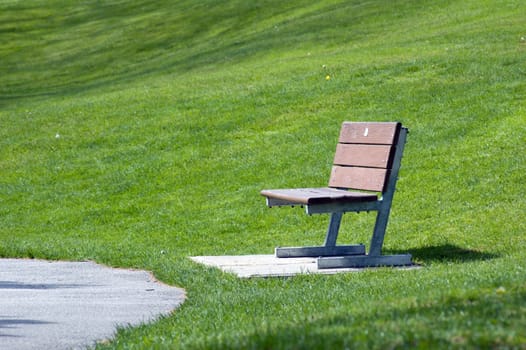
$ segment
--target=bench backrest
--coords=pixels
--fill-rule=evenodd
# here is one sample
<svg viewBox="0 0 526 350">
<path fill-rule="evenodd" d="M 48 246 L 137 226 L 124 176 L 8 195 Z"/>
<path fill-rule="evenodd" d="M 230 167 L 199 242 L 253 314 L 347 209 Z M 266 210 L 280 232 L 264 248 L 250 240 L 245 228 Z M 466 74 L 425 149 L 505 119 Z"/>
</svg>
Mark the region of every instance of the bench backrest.
<svg viewBox="0 0 526 350">
<path fill-rule="evenodd" d="M 402 127 L 401 123 L 393 122 L 380 123 L 374 122 L 344 122 L 340 134 L 329 182 L 329 187 L 380 192 L 386 191 L 390 174 L 394 161 L 400 133 Z"/>
</svg>

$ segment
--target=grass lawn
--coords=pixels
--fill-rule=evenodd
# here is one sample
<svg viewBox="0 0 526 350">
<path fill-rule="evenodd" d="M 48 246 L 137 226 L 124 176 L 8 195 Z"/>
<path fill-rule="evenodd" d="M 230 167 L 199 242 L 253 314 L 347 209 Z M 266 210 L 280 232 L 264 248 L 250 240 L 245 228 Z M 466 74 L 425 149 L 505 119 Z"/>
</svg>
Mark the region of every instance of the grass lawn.
<svg viewBox="0 0 526 350">
<path fill-rule="evenodd" d="M 77 260 L 90 259 L 107 265 L 148 269 L 164 282 L 186 288 L 189 298 L 174 314 L 148 326 L 121 329 L 112 342 L 98 345 L 100 349 L 137 349 L 472 348 L 526 349 L 526 199 L 526 32 L 523 1 L 322 0 L 260 1 L 231 0 L 125 1 L 4 0 L 0 4 L 0 256 Z M 332 276 L 306 275 L 289 278 L 243 280 L 189 261 L 190 255 L 271 254 L 274 247 L 322 244 L 328 216 L 307 216 L 299 209 L 267 209 L 260 189 L 326 185 L 338 132 L 343 120 L 402 121 L 410 130 L 384 247 L 386 253 L 410 252 L 423 269 L 402 271 L 386 268 Z M 340 242 L 369 242 L 374 214 L 345 214 Z"/>
</svg>

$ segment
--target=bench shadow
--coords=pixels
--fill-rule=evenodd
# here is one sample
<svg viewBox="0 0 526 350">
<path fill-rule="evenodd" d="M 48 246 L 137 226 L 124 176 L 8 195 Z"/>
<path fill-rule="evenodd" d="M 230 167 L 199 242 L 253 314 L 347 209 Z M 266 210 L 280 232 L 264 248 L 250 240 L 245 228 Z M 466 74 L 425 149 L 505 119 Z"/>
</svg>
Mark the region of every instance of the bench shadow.
<svg viewBox="0 0 526 350">
<path fill-rule="evenodd" d="M 414 259 L 424 262 L 465 262 L 487 260 L 493 259 L 499 257 L 499 254 L 480 251 L 479 250 L 469 249 L 451 244 L 443 244 L 443 245 L 419 247 L 415 248 L 409 248 L 406 250 L 389 250 L 389 253 L 398 254 L 410 253 Z"/>
<path fill-rule="evenodd" d="M 7 289 L 12 289 L 45 290 L 55 289 L 70 288 L 78 288 L 87 286 L 89 285 L 75 284 L 69 284 L 47 283 L 29 283 L 10 281 L 0 281 L 0 290 Z"/>
<path fill-rule="evenodd" d="M 55 322 L 44 321 L 29 319 L 22 319 L 6 317 L 4 316 L 0 316 L 0 338 L 19 338 L 23 335 L 18 335 L 6 333 L 1 330 L 6 330 L 9 332 L 10 329 L 17 328 L 24 325 L 38 325 L 51 324 Z"/>
</svg>

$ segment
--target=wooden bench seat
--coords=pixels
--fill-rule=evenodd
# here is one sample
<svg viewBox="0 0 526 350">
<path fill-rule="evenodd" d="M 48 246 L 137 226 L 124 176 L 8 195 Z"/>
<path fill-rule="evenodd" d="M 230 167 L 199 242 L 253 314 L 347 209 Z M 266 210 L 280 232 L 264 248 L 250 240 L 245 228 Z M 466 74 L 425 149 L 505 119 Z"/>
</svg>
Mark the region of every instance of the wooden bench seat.
<svg viewBox="0 0 526 350">
<path fill-rule="evenodd" d="M 261 195 L 265 196 L 268 207 L 281 206 L 304 206 L 308 214 L 331 213 L 331 218 L 323 246 L 309 247 L 276 248 L 276 256 L 281 257 L 318 257 L 318 268 L 411 265 L 411 256 L 408 254 L 385 256 L 381 254 L 382 247 L 408 129 L 396 122 L 385 123 L 373 122 L 344 122 L 339 137 L 328 186 L 321 188 L 310 188 L 262 190 Z M 366 254 L 364 245 L 336 245 L 337 238 L 342 217 L 345 212 L 359 212 L 362 211 L 377 211 L 377 217 L 368 254 Z"/>
<path fill-rule="evenodd" d="M 338 202 L 347 203 L 371 201 L 375 201 L 379 198 L 376 194 L 344 190 L 333 188 L 303 188 L 301 189 L 264 190 L 260 193 L 268 198 L 269 198 L 268 205 L 270 207 L 274 206 L 295 205 L 311 205 Z"/>
</svg>

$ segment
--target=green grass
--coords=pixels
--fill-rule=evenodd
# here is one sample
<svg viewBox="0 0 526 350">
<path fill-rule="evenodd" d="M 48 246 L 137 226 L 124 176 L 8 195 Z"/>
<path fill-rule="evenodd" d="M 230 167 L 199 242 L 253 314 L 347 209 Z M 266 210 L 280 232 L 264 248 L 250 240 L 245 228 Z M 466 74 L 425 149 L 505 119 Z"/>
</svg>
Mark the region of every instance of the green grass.
<svg viewBox="0 0 526 350">
<path fill-rule="evenodd" d="M 91 259 L 108 265 L 150 269 L 161 281 L 186 288 L 189 298 L 173 315 L 148 326 L 120 330 L 114 341 L 98 347 L 130 349 L 171 348 L 205 349 L 288 348 L 526 348 L 526 261 L 525 246 L 526 120 L 526 34 L 522 1 L 336 1 L 176 1 L 15 1 L 0 1 L 0 256 L 76 260 Z M 423 269 L 409 271 L 378 269 L 355 274 L 244 280 L 192 263 L 188 255 L 270 254 L 275 246 L 321 244 L 328 217 L 305 215 L 300 209 L 267 209 L 258 190 L 270 188 L 325 185 L 339 127 L 344 120 L 399 120 L 411 129 L 384 246 L 387 253 L 410 252 Z M 374 218 L 372 214 L 346 214 L 341 241 L 368 242 Z"/>
</svg>

